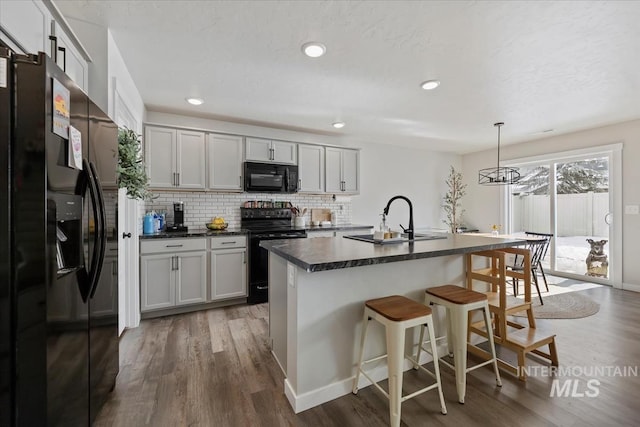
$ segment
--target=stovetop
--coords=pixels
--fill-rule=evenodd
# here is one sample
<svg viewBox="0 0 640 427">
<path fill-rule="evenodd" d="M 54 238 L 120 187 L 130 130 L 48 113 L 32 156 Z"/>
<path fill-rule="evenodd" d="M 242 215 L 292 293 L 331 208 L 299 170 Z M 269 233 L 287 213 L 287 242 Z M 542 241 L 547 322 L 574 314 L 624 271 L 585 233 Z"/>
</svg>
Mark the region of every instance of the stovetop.
<svg viewBox="0 0 640 427">
<path fill-rule="evenodd" d="M 291 224 L 292 213 L 290 209 L 276 208 L 241 208 L 241 228 L 254 232 L 278 232 L 282 231 L 287 232 L 294 230 Z"/>
</svg>

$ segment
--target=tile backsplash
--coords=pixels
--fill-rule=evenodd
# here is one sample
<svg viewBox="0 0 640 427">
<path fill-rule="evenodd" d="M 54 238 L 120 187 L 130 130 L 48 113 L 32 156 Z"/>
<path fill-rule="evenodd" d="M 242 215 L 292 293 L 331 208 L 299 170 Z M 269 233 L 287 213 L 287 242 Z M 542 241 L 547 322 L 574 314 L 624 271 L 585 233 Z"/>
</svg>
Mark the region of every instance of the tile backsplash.
<svg viewBox="0 0 640 427">
<path fill-rule="evenodd" d="M 184 201 L 185 225 L 191 229 L 202 228 L 215 216 L 223 217 L 231 228 L 240 227 L 240 207 L 244 205 L 245 201 L 263 200 L 270 201 L 289 201 L 295 206 L 307 208 L 306 219 L 310 222 L 311 209 L 322 208 L 330 209 L 337 214 L 338 224 L 351 224 L 351 197 L 340 196 L 336 202 L 331 194 L 323 195 L 300 194 L 242 193 L 185 192 L 156 192 L 157 198 L 141 204 L 139 221 L 141 230 L 142 218 L 146 212 L 154 211 L 167 211 L 167 224 L 173 224 L 173 203 L 177 201 Z"/>
</svg>

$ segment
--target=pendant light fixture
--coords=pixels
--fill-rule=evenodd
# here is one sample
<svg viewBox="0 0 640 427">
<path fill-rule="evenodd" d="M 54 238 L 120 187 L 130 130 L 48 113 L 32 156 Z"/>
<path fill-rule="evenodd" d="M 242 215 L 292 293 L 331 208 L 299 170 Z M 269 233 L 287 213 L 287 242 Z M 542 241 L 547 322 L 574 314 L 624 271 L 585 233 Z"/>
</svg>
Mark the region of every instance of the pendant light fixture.
<svg viewBox="0 0 640 427">
<path fill-rule="evenodd" d="M 482 185 L 506 185 L 513 184 L 519 181 L 520 177 L 520 174 L 517 168 L 509 167 L 500 167 L 500 128 L 505 124 L 502 122 L 498 122 L 493 125 L 498 128 L 498 143 L 497 166 L 490 168 L 486 168 L 479 170 L 478 183 Z"/>
</svg>

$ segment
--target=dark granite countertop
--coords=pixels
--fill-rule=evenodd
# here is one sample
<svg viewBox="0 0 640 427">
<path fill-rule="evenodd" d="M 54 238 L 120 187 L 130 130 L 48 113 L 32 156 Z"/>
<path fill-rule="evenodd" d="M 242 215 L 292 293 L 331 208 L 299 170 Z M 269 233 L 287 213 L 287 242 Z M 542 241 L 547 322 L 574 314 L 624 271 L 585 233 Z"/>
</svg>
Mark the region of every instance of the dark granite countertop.
<svg viewBox="0 0 640 427">
<path fill-rule="evenodd" d="M 443 239 L 380 245 L 338 237 L 325 239 L 301 239 L 266 241 L 261 241 L 260 246 L 289 261 L 307 271 L 312 272 L 378 264 L 467 253 L 485 250 L 499 249 L 526 243 L 524 240 L 477 236 L 466 234 L 455 234 Z"/>
<path fill-rule="evenodd" d="M 230 228 L 218 231 L 201 228 L 196 229 L 194 228 L 185 233 L 181 232 L 162 232 L 148 235 L 146 234 L 141 234 L 139 239 L 155 239 L 178 238 L 201 237 L 220 237 L 234 235 L 240 235 L 247 234 L 250 232 L 243 228 Z M 343 225 L 329 226 L 319 226 L 291 227 L 292 230 L 305 230 L 309 232 L 318 231 L 365 230 L 374 228 L 369 225 L 347 224 Z"/>
</svg>

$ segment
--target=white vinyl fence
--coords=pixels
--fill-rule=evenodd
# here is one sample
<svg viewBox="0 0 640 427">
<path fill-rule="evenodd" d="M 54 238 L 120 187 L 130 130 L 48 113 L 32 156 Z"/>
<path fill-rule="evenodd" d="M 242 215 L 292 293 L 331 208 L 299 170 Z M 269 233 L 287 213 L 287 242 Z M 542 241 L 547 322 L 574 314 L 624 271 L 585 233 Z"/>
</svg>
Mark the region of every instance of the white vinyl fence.
<svg viewBox="0 0 640 427">
<path fill-rule="evenodd" d="M 608 227 L 605 221 L 605 217 L 609 211 L 609 193 L 588 193 L 558 195 L 557 218 L 557 237 L 572 236 L 589 236 L 608 237 Z M 527 231 L 546 232 L 550 230 L 549 205 L 550 201 L 548 195 L 518 195 L 512 196 L 513 220 L 514 231 Z"/>
</svg>

